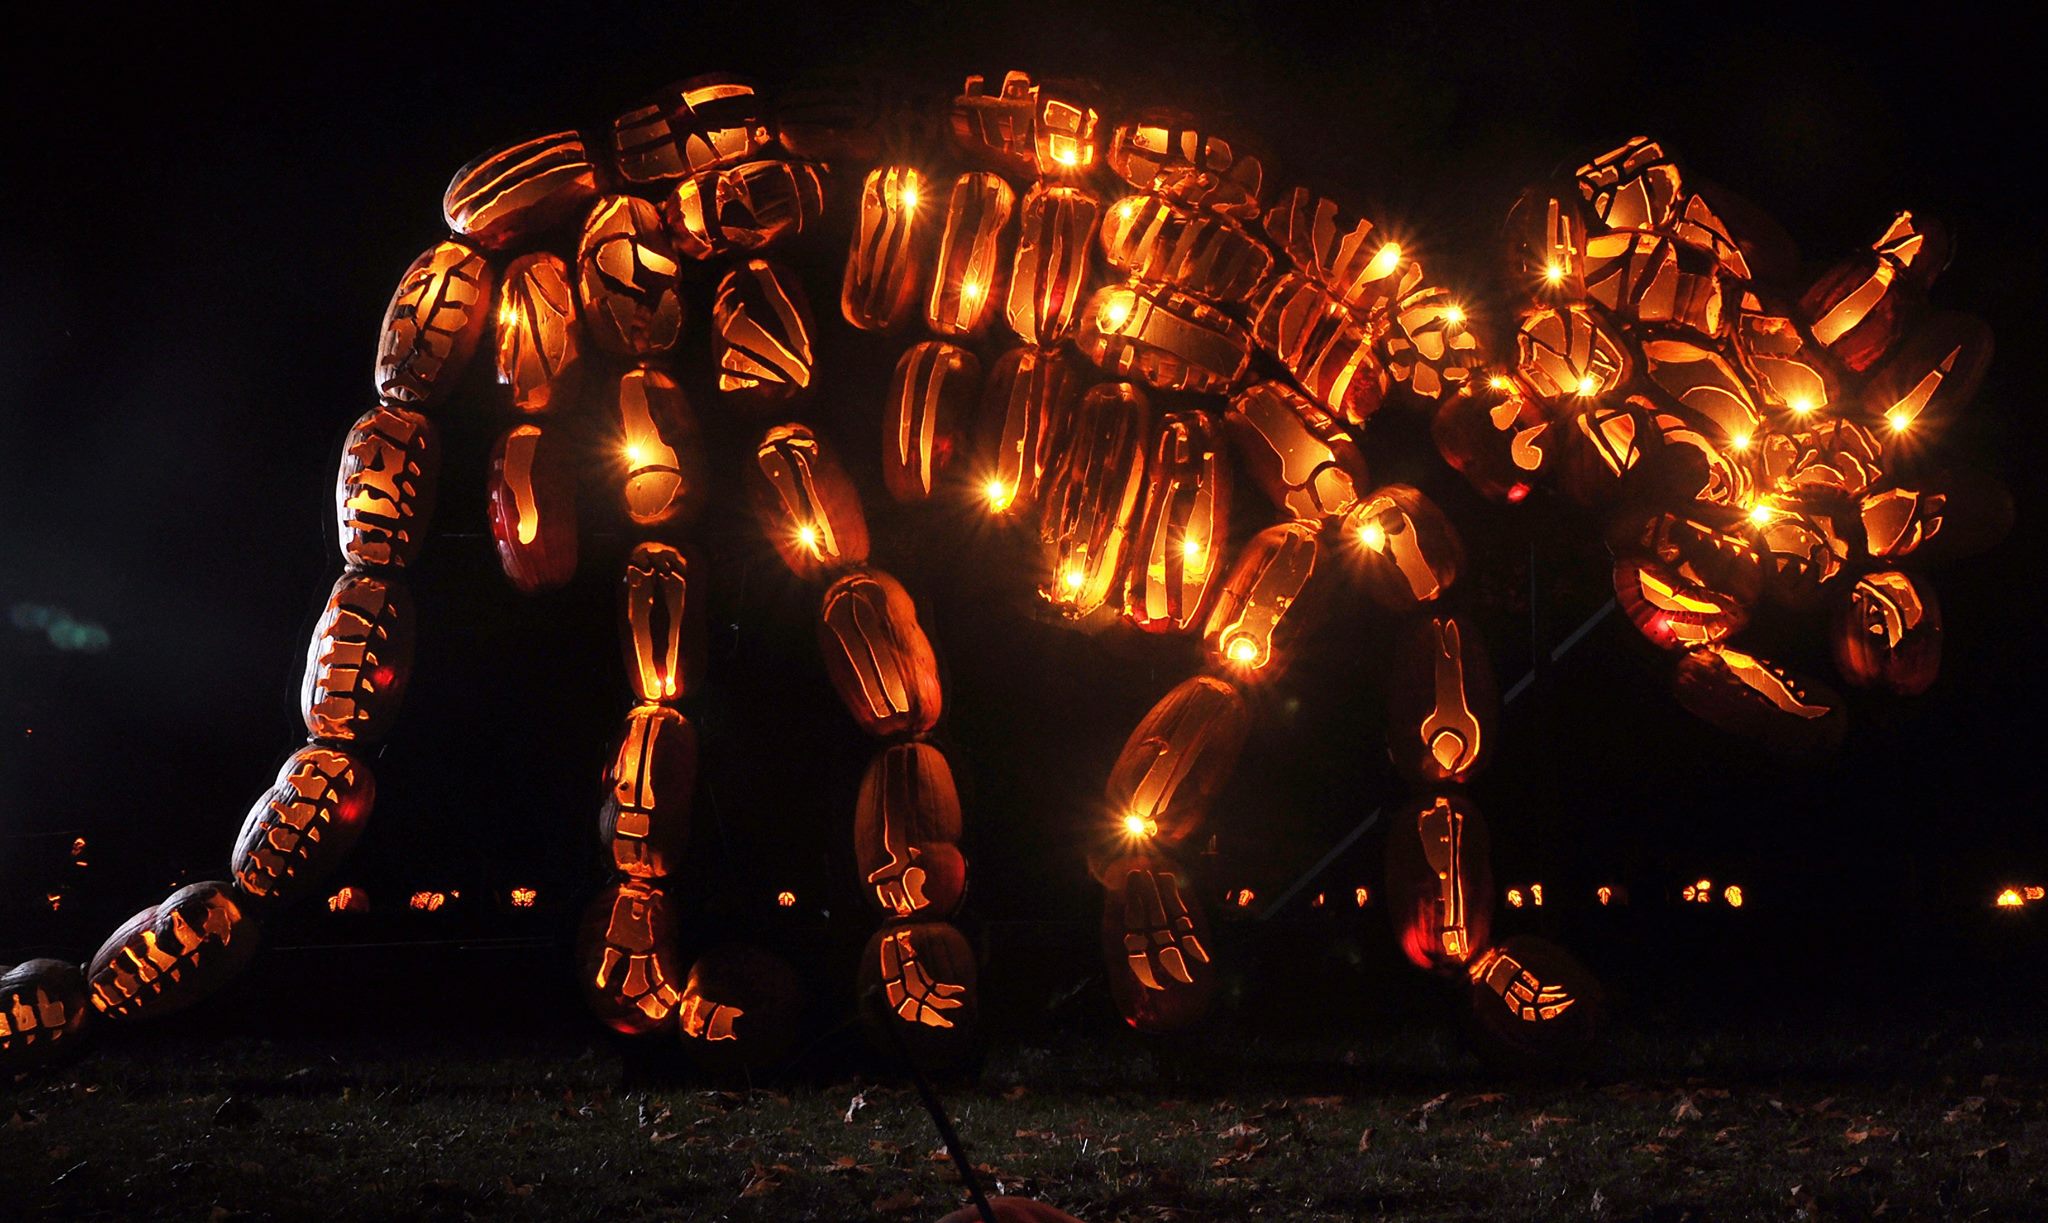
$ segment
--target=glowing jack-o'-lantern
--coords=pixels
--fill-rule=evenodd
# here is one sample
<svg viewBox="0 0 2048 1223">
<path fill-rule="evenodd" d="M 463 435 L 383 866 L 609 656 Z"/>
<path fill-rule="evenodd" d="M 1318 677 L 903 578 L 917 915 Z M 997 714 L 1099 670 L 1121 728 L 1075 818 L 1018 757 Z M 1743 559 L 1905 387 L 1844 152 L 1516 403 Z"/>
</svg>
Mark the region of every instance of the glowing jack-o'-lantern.
<svg viewBox="0 0 2048 1223">
<path fill-rule="evenodd" d="M 1015 193 L 1008 183 L 995 174 L 976 172 L 961 175 L 954 183 L 948 202 L 932 284 L 925 308 L 926 325 L 942 336 L 973 339 L 983 333 L 997 301 L 1006 288 L 1007 269 L 1003 260 L 1003 245 L 1016 204 Z"/>
<path fill-rule="evenodd" d="M 536 252 L 518 257 L 506 267 L 499 285 L 496 310 L 496 374 L 498 382 L 507 387 L 514 407 L 529 413 L 544 413 L 571 396 L 583 358 L 583 338 L 570 267 L 563 259 L 549 252 Z"/>
<path fill-rule="evenodd" d="M 669 1022 L 680 1000 L 682 976 L 672 941 L 673 925 L 667 901 L 658 885 L 625 877 L 602 888 L 585 913 L 579 937 L 581 990 L 595 1015 L 608 1026 L 629 1036 L 657 1031 Z"/>
<path fill-rule="evenodd" d="M 1047 350 L 1026 346 L 1011 350 L 996 362 L 987 383 L 982 410 L 981 445 L 983 464 L 978 491 L 991 514 L 1016 514 L 1036 504 L 1043 484 L 1055 474 L 1071 428 L 1071 417 L 1080 378 L 1063 349 Z"/>
<path fill-rule="evenodd" d="M 1169 412 L 1162 417 L 1155 434 L 1141 516 L 1130 547 L 1123 597 L 1124 619 L 1150 632 L 1179 632 L 1195 626 L 1206 612 L 1211 592 L 1220 584 L 1230 511 L 1230 481 L 1214 419 L 1202 412 Z"/>
<path fill-rule="evenodd" d="M 1480 1055 L 1506 1068 L 1525 1070 L 1553 1068 L 1583 1054 L 1598 1032 L 1603 1000 L 1595 978 L 1564 950 L 1544 940 L 1522 934 L 1476 956 L 1467 963 L 1470 1029 Z"/>
<path fill-rule="evenodd" d="M 1210 935 L 1201 903 L 1165 859 L 1139 854 L 1116 861 L 1105 873 L 1105 903 L 1101 934 L 1102 950 L 1114 1001 L 1127 1024 L 1140 1031 L 1161 1032 L 1184 1027 L 1205 1015 L 1218 985 Z"/>
<path fill-rule="evenodd" d="M 626 673 L 637 700 L 643 703 L 671 703 L 685 696 L 701 649 L 701 626 L 688 599 L 688 563 L 683 554 L 671 546 L 654 541 L 638 543 L 626 562 L 621 589 L 621 639 Z"/>
<path fill-rule="evenodd" d="M 942 922 L 916 921 L 884 926 L 871 937 L 863 951 L 859 979 L 862 1016 L 879 1048 L 894 1050 L 899 1039 L 915 1063 L 929 1070 L 954 1069 L 966 1063 L 977 1052 L 979 1007 L 976 961 L 968 942 L 956 929 Z"/>
<path fill-rule="evenodd" d="M 47 1060 L 81 1028 L 88 1013 L 86 984 L 77 964 L 42 957 L 14 965 L 0 965 L 0 1057 L 11 1067 L 25 1067 Z"/>
<path fill-rule="evenodd" d="M 844 568 L 864 564 L 868 555 L 868 531 L 856 489 L 835 458 L 810 429 L 795 423 L 770 428 L 756 449 L 756 464 L 748 471 L 754 505 L 765 536 L 791 571 L 802 580 L 818 580 Z"/>
<path fill-rule="evenodd" d="M 272 787 L 254 803 L 243 823 L 230 865 L 235 882 L 250 900 L 286 903 L 299 899 L 345 858 L 365 827 L 375 796 L 375 782 L 367 765 L 348 753 L 316 744 L 301 748 L 284 762 Z"/>
<path fill-rule="evenodd" d="M 936 490 L 939 479 L 961 450 L 968 417 L 980 392 L 981 364 L 971 351 L 942 341 L 928 341 L 909 347 L 897 363 L 887 394 L 884 416 L 883 477 L 888 491 L 899 503 L 927 500 Z"/>
<path fill-rule="evenodd" d="M 912 166 L 896 165 L 875 168 L 865 179 L 841 292 L 842 314 L 851 325 L 864 330 L 890 331 L 908 321 L 922 277 L 930 220 L 939 210 L 924 175 Z"/>
<path fill-rule="evenodd" d="M 1252 537 L 1240 551 L 1204 628 L 1205 643 L 1213 660 L 1237 678 L 1253 678 L 1274 673 L 1289 641 L 1303 629 L 1310 612 L 1298 606 L 1315 571 L 1318 550 L 1316 528 L 1305 523 L 1293 522 L 1270 526 Z"/>
<path fill-rule="evenodd" d="M 897 918 L 943 918 L 958 906 L 965 884 L 965 863 L 956 845 L 961 835 L 961 809 L 950 766 L 939 749 L 922 742 L 887 747 L 872 760 L 863 778 L 857 803 L 854 839 L 859 869 L 872 901 L 884 913 Z"/>
<path fill-rule="evenodd" d="M 673 872 L 687 846 L 698 756 L 695 728 L 682 714 L 660 705 L 640 705 L 630 711 L 608 772 L 606 796 L 598 817 L 599 836 L 616 871 L 640 879 L 659 878 Z"/>
<path fill-rule="evenodd" d="M 636 524 L 651 525 L 693 515 L 701 500 L 703 484 L 695 418 L 680 387 L 666 372 L 642 365 L 621 373 L 615 387 L 612 406 L 617 429 L 616 442 L 623 467 L 622 492 L 628 515 Z"/>
<path fill-rule="evenodd" d="M 1080 86 L 1066 83 L 1035 84 L 1028 74 L 1014 70 L 1004 76 L 998 92 L 988 93 L 983 75 L 970 75 L 949 109 L 948 124 L 956 146 L 969 157 L 1015 174 L 1034 177 L 1083 176 L 1092 171 L 1096 163 L 1098 114 L 1082 97 Z"/>
<path fill-rule="evenodd" d="M 1690 649 L 1722 641 L 1748 623 L 1749 607 L 1734 597 L 1687 578 L 1676 569 L 1652 558 L 1622 557 L 1613 568 L 1613 583 L 1618 603 L 1643 635 L 1654 643 L 1672 649 Z"/>
<path fill-rule="evenodd" d="M 1403 812 L 1389 827 L 1385 861 L 1390 914 L 1399 946 L 1412 962 L 1425 969 L 1444 971 L 1467 963 L 1490 939 L 1494 891 L 1487 826 L 1477 809 L 1460 796 L 1436 795 Z"/>
<path fill-rule="evenodd" d="M 1388 303 L 1414 286 L 1420 271 L 1397 244 L 1363 217 L 1344 223 L 1337 203 L 1298 186 L 1265 212 L 1261 222 L 1272 241 L 1306 277 L 1320 284 L 1337 303 L 1362 314 L 1385 309 Z"/>
<path fill-rule="evenodd" d="M 584 224 L 577 249 L 578 296 L 588 337 L 604 351 L 624 357 L 643 357 L 669 349 L 676 343 L 685 316 L 677 285 L 680 268 L 672 242 L 653 203 L 627 196 L 606 196 L 593 207 Z"/>
<path fill-rule="evenodd" d="M 488 315 L 493 274 L 483 255 L 459 241 L 443 241 L 419 256 L 402 277 L 384 316 L 375 368 L 376 392 L 385 399 L 423 405 L 443 399 L 460 377 L 481 336 Z"/>
<path fill-rule="evenodd" d="M 1046 546 L 1047 571 L 1039 593 L 1065 615 L 1081 619 L 1103 608 L 1117 587 L 1144 490 L 1146 446 L 1151 431 L 1149 402 L 1142 391 L 1128 383 L 1103 383 L 1089 390 L 1078 408 L 1064 461 L 1046 493 L 1039 529 Z"/>
<path fill-rule="evenodd" d="M 1357 504 L 1367 485 L 1367 470 L 1363 456 L 1349 434 L 1320 408 L 1284 383 L 1261 380 L 1235 395 L 1224 421 L 1248 473 L 1280 510 L 1310 523 L 1343 514 Z"/>
<path fill-rule="evenodd" d="M 1085 306 L 1075 344 L 1097 366 L 1116 376 L 1133 377 L 1158 390 L 1225 393 L 1244 380 L 1250 366 L 1251 337 L 1241 323 L 1190 294 L 1132 283 L 1097 290 Z"/>
<path fill-rule="evenodd" d="M 1346 536 L 1356 544 L 1368 592 L 1381 606 L 1400 613 L 1435 600 L 1453 585 L 1463 565 L 1463 547 L 1454 528 L 1432 501 L 1418 490 L 1407 485 L 1386 485 L 1345 515 L 1343 527 Z"/>
<path fill-rule="evenodd" d="M 411 669 L 414 634 L 413 609 L 410 596 L 400 581 L 348 571 L 336 581 L 310 642 L 301 694 L 301 709 L 308 733 L 315 738 L 340 743 L 373 743 L 384 736 L 397 716 Z"/>
<path fill-rule="evenodd" d="M 1006 324 L 1027 344 L 1050 349 L 1073 335 L 1077 312 L 1090 287 L 1089 258 L 1101 209 L 1099 197 L 1080 186 L 1040 184 L 1027 193 L 1022 207 L 1019 234 L 1014 252 L 1005 307 Z"/>
<path fill-rule="evenodd" d="M 1861 576 L 1837 613 L 1831 639 L 1840 674 L 1858 686 L 1881 686 L 1909 696 L 1925 691 L 1938 676 L 1941 656 L 1942 619 L 1939 603 L 1929 585 L 1897 570 L 1880 570 Z"/>
<path fill-rule="evenodd" d="M 708 73 L 669 86 L 612 121 L 610 134 L 615 163 L 622 177 L 633 183 L 651 183 L 697 174 L 757 158 L 774 140 L 765 103 L 749 80 L 728 73 Z"/>
<path fill-rule="evenodd" d="M 1258 212 L 1264 170 L 1257 156 L 1240 155 L 1226 138 L 1202 130 L 1192 114 L 1155 107 L 1117 125 L 1109 141 L 1104 160 L 1112 172 L 1139 192 L 1161 192 L 1180 204 L 1247 218 Z"/>
<path fill-rule="evenodd" d="M 1795 675 L 1783 667 L 1723 645 L 1713 645 L 1689 652 L 1680 660 L 1673 688 L 1679 703 L 1702 719 L 1740 736 L 1756 739 L 1777 750 L 1794 754 L 1838 745 L 1846 718 L 1839 697 L 1816 681 Z"/>
<path fill-rule="evenodd" d="M 517 589 L 530 594 L 562 586 L 573 577 L 577 561 L 576 482 L 568 460 L 565 436 L 557 427 L 523 423 L 510 429 L 495 445 L 490 459 L 489 486 L 490 522 L 501 567 Z"/>
<path fill-rule="evenodd" d="M 443 195 L 443 213 L 450 230 L 492 250 L 505 250 L 579 216 L 597 194 L 596 173 L 580 136 L 571 130 L 531 138 L 483 154 L 457 171 Z"/>
<path fill-rule="evenodd" d="M 1440 613 L 1418 618 L 1396 645 L 1388 694 L 1387 739 L 1390 759 L 1403 776 L 1421 785 L 1464 784 L 1489 759 L 1497 733 L 1499 702 L 1492 668 L 1479 633 L 1467 616 Z"/>
<path fill-rule="evenodd" d="M 1951 247 L 1945 232 L 1925 219 L 1901 211 L 1867 252 L 1845 261 L 1823 274 L 1803 296 L 1800 309 L 1812 321 L 1812 334 L 1851 370 L 1868 370 L 1895 342 L 1911 309 L 1919 304 L 1929 286 L 1948 262 Z"/>
<path fill-rule="evenodd" d="M 1494 374 L 1467 394 L 1443 399 L 1432 421 L 1432 436 L 1442 457 L 1484 495 L 1513 503 L 1522 502 L 1549 464 L 1553 421 L 1545 416 L 1541 401 L 1524 393 L 1519 383 L 1505 374 Z"/>
<path fill-rule="evenodd" d="M 799 278 L 765 260 L 753 259 L 727 272 L 719 283 L 713 306 L 714 350 L 719 372 L 719 389 L 749 402 L 776 403 L 793 399 L 809 389 L 814 371 L 811 310 Z"/>
<path fill-rule="evenodd" d="M 937 722 L 943 708 L 936 659 L 917 617 L 914 602 L 898 581 L 880 570 L 865 569 L 846 574 L 827 588 L 820 609 L 819 642 L 828 675 L 850 713 L 864 730 L 879 737 L 925 733 Z"/>
<path fill-rule="evenodd" d="M 336 515 L 341 551 L 346 562 L 360 568 L 404 567 L 418 555 L 433 508 L 440 453 L 438 434 L 431 422 L 418 412 L 393 405 L 381 405 L 366 412 L 354 424 L 345 443 L 336 486 Z"/>
<path fill-rule="evenodd" d="M 1267 248 L 1226 215 L 1189 211 L 1157 195 L 1128 196 L 1104 211 L 1100 235 L 1106 261 L 1133 281 L 1171 288 L 1213 304 L 1245 301 L 1272 270 L 1273 258 Z"/>
<path fill-rule="evenodd" d="M 785 1058 L 797 1044 L 803 1008 L 803 991 L 796 971 L 781 957 L 758 946 L 730 944 L 707 950 L 690 969 L 676 1009 L 677 1035 L 693 1059 L 714 1077 L 738 1074 L 771 1066 Z"/>
<path fill-rule="evenodd" d="M 1276 277 L 1262 293 L 1253 311 L 1252 333 L 1258 344 L 1277 358 L 1317 403 L 1350 425 L 1361 424 L 1378 409 L 1384 394 L 1384 375 L 1367 329 L 1340 300 L 1315 281 L 1296 272 Z"/>
<path fill-rule="evenodd" d="M 823 210 L 823 185 L 816 167 L 800 162 L 766 159 L 707 171 L 681 181 L 660 207 L 679 255 L 698 260 L 758 252 L 815 225 Z"/>
<path fill-rule="evenodd" d="M 1199 675 L 1183 681 L 1159 700 L 1133 730 L 1111 769 L 1106 794 L 1119 842 L 1156 840 L 1167 845 L 1180 843 L 1199 829 L 1214 799 L 1230 776 L 1249 729 L 1249 711 L 1235 686 L 1222 679 Z"/>
<path fill-rule="evenodd" d="M 256 954 L 257 928 L 233 885 L 225 882 L 201 882 L 180 889 L 160 903 L 140 911 L 110 935 L 91 960 L 86 971 L 93 1008 L 109 1018 L 155 1017 L 171 1013 L 197 1002 L 230 980 Z"/>
</svg>

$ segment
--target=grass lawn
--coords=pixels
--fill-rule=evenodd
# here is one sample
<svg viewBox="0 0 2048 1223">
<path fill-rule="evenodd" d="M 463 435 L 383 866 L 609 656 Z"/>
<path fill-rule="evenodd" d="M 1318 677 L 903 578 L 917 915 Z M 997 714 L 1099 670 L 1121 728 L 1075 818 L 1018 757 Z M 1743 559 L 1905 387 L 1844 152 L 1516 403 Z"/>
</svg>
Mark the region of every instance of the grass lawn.
<svg viewBox="0 0 2048 1223">
<path fill-rule="evenodd" d="M 1566 1218 L 1570 1219 L 2048 1217 L 2048 1052 L 2022 1014 L 1844 1028 L 1823 1040 L 1792 1036 L 1790 1019 L 1677 1035 L 1612 1034 L 1592 1073 L 1543 1083 L 1494 1078 L 1466 1060 L 1446 1034 L 1412 1029 L 1347 1040 L 1200 1039 L 1165 1044 L 1101 1035 L 999 1046 L 977 1083 L 946 1092 L 955 1119 L 992 1189 L 1043 1197 L 1088 1220 Z M 964 1200 L 957 1176 L 907 1085 L 825 1075 L 772 1088 L 724 1092 L 635 1070 L 612 1047 L 571 1034 L 402 1042 L 387 1038 L 213 1039 L 185 1029 L 104 1045 L 84 1060 L 0 1084 L 0 1217 L 67 1219 L 571 1218 L 576 1219 L 933 1219 Z"/>
</svg>

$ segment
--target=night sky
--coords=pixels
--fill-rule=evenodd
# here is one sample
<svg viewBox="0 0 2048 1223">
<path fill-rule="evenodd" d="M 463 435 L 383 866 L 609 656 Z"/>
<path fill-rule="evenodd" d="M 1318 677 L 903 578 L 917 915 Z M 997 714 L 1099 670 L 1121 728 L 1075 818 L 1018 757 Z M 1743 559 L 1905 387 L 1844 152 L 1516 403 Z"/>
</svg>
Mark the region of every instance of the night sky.
<svg viewBox="0 0 2048 1223">
<path fill-rule="evenodd" d="M 968 72 L 1090 76 L 1130 98 L 1183 105 L 1266 153 L 1269 185 L 1308 184 L 1391 226 L 1452 283 L 1481 283 L 1516 188 L 1642 133 L 1778 216 L 1815 270 L 1870 241 L 1901 206 L 1943 218 L 1957 240 L 1936 304 L 1986 316 L 2001 349 L 1974 407 L 1940 441 L 2015 487 L 2019 527 L 2003 547 L 1938 575 L 1948 626 L 1944 679 L 1917 701 L 1853 695 L 1849 746 L 1821 762 L 1780 762 L 1693 722 L 1668 699 L 1664 662 L 1613 616 L 1504 718 L 1503 752 L 1474 790 L 1493 823 L 1500 879 L 1630 877 L 1665 886 L 1702 869 L 1754 880 L 1760 904 L 1866 919 L 1904 895 L 1932 911 L 1984 905 L 1996 879 L 2048 880 L 2036 757 L 2044 585 L 2035 544 L 2048 442 L 2030 367 L 2041 358 L 2042 219 L 2021 185 L 2039 140 L 2018 127 L 2043 99 L 2017 31 L 1937 21 L 1820 24 L 1789 5 L 1722 22 L 1694 5 L 1536 15 L 1523 6 L 1423 3 L 1326 19 L 1245 3 L 1200 10 L 1134 3 L 787 10 L 768 5 L 465 12 L 441 4 L 354 10 L 345 25 L 282 9 L 247 25 L 199 9 L 63 23 L 17 36 L 6 83 L 10 157 L 0 210 L 0 761 L 0 949 L 87 955 L 107 928 L 179 879 L 219 877 L 241 816 L 300 735 L 296 704 L 306 634 L 337 570 L 330 493 L 341 435 L 368 405 L 376 326 L 399 271 L 442 231 L 438 203 L 450 173 L 487 145 L 565 126 L 595 127 L 652 86 L 710 69 L 742 70 L 774 88 L 835 68 L 902 77 L 908 91 L 947 96 Z M 376 891 L 537 883 L 554 899 L 595 886 L 597 776 L 627 697 L 617 665 L 611 590 L 623 537 L 593 539 L 570 589 L 524 600 L 500 578 L 483 519 L 483 454 L 506 416 L 474 400 L 449 405 L 441 516 L 413 580 L 423 613 L 418 668 L 406 713 L 378 762 L 380 806 L 347 874 Z M 910 586 L 945 662 L 949 710 L 940 732 L 967 789 L 972 925 L 1095 920 L 1080 853 L 1110 759 L 1140 712 L 1192 667 L 1191 646 L 1062 630 L 1033 611 L 1020 552 L 953 513 L 890 507 L 877 479 L 880 394 L 902 342 L 854 336 L 832 310 L 844 232 L 832 228 L 791 252 L 820 310 L 822 390 L 804 411 L 849 457 L 876 528 L 875 560 Z M 814 606 L 732 507 L 737 451 L 760 426 L 702 389 L 711 275 L 690 283 L 684 373 L 722 480 L 700 536 L 712 565 L 710 677 L 691 712 L 705 731 L 692 922 L 744 926 L 785 886 L 804 899 L 791 928 L 863 939 L 848 842 L 853 794 L 870 748 L 828 692 L 811 638 Z M 1276 889 L 1374 806 L 1405 793 L 1382 761 L 1378 670 L 1389 625 L 1350 600 L 1274 693 L 1218 818 L 1220 884 Z M 1594 524 L 1539 498 L 1511 513 L 1473 498 L 1411 427 L 1392 421 L 1366 439 L 1376 478 L 1422 483 L 1465 530 L 1476 570 L 1464 593 L 1489 632 L 1503 688 L 1528 668 L 1530 556 L 1546 649 L 1605 601 L 1605 569 Z M 93 873 L 54 917 L 35 896 L 76 834 L 95 846 Z M 1829 675 L 1818 621 L 1764 627 L 1788 660 Z M 1376 882 L 1376 835 L 1332 879 Z"/>
</svg>

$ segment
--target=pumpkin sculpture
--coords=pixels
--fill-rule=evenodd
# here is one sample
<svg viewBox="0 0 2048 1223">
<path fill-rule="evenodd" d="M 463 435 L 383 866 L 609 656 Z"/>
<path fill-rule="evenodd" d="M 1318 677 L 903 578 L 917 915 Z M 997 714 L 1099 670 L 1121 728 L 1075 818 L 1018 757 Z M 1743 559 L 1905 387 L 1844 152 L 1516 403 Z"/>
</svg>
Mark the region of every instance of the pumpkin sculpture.
<svg viewBox="0 0 2048 1223">
<path fill-rule="evenodd" d="M 1780 234 L 1683 173 L 1655 142 L 1637 139 L 1525 197 L 1510 220 L 1523 305 L 1494 363 L 1456 298 L 1386 231 L 1303 188 L 1268 193 L 1262 163 L 1177 111 L 1106 112 L 1091 88 L 1011 73 L 992 94 L 973 76 L 930 124 L 880 105 L 771 107 L 746 80 L 712 73 L 655 93 L 595 133 L 553 132 L 487 152 L 458 171 L 442 203 L 449 231 L 400 276 L 375 347 L 374 403 L 349 432 L 337 481 L 335 524 L 344 565 L 309 645 L 301 702 L 307 738 L 245 820 L 228 881 L 198 883 L 135 915 L 82 969 L 39 959 L 0 975 L 0 1058 L 23 1061 L 62 1048 L 87 1017 L 142 1018 L 193 1004 L 248 962 L 261 913 L 306 895 L 355 842 L 376 793 L 364 755 L 391 732 L 411 668 L 415 613 L 406 586 L 433 514 L 441 414 L 482 348 L 510 421 L 489 460 L 490 522 L 504 572 L 526 594 L 561 586 L 578 570 L 579 504 L 618 507 L 634 538 L 620 581 L 619 629 L 629 702 L 604 779 L 597 830 L 610 869 L 577 938 L 581 987 L 600 1020 L 628 1035 L 669 1034 L 717 1074 L 767 1066 L 793 1047 L 803 998 L 794 970 L 768 950 L 728 944 L 685 963 L 668 883 L 690 853 L 702 572 L 686 548 L 706 488 L 695 413 L 673 374 L 687 328 L 707 329 L 720 399 L 779 417 L 801 408 L 818 378 L 812 297 L 782 253 L 836 205 L 853 211 L 838 313 L 877 338 L 920 325 L 880 403 L 883 485 L 906 507 L 969 499 L 999 525 L 1037 536 L 1039 591 L 1063 620 L 1185 638 L 1200 667 L 1159 696 L 1117 755 L 1088 857 L 1105 889 L 1100 945 L 1113 1002 L 1130 1025 L 1155 1032 L 1199 1021 L 1217 991 L 1219 956 L 1182 849 L 1216 813 L 1258 704 L 1317 622 L 1347 614 L 1332 574 L 1348 568 L 1395 625 L 1385 747 L 1418 799 L 1390 831 L 1388 882 L 1404 952 L 1467 989 L 1473 1033 L 1487 1050 L 1525 1061 L 1558 1060 L 1595 1029 L 1599 988 L 1565 952 L 1529 938 L 1492 944 L 1485 827 L 1466 794 L 1500 732 L 1489 656 L 1457 594 L 1468 560 L 1453 524 L 1417 487 L 1373 484 L 1362 444 L 1378 412 L 1429 411 L 1442 455 L 1483 492 L 1516 502 L 1544 482 L 1607 516 L 1617 599 L 1645 637 L 1675 657 L 1678 700 L 1713 723 L 1793 748 L 1840 737 L 1839 697 L 1731 644 L 1760 601 L 1833 609 L 1835 657 L 1851 682 L 1919 692 L 1939 669 L 1941 611 L 1914 565 L 1993 542 L 2010 507 L 1983 479 L 1905 468 L 1906 443 L 1968 400 L 1990 352 L 1982 325 L 1925 308 L 1948 243 L 1926 220 L 1903 213 L 1870 248 L 1796 293 Z M 878 742 L 853 814 L 857 885 L 882 919 L 860 956 L 859 1009 L 882 1045 L 930 1067 L 962 1068 L 977 1056 L 980 963 L 951 919 L 967 897 L 966 825 L 949 760 L 929 738 L 946 709 L 939 659 L 908 588 L 875 562 L 860 492 L 829 431 L 780 417 L 762 424 L 746 477 L 764 544 L 815 597 L 821 666 L 855 723 Z M 588 404 L 615 451 L 589 473 L 564 458 L 569 406 Z M 1233 541 L 1230 510 L 1242 477 L 1272 504 L 1269 523 Z M 692 263 L 717 272 L 708 319 L 685 308 Z M 1006 1217 L 1066 1217 L 1006 1201 Z M 931 131 L 948 143 L 900 156 Z"/>
</svg>

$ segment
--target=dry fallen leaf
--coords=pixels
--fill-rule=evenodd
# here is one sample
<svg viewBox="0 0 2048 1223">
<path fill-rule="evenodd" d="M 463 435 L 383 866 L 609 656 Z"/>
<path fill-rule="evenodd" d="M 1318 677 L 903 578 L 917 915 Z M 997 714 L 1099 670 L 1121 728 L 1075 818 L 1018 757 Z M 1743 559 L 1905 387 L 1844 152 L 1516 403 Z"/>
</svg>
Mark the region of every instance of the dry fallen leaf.
<svg viewBox="0 0 2048 1223">
<path fill-rule="evenodd" d="M 922 1200 L 917 1194 L 908 1190 L 903 1190 L 877 1198 L 872 1204 L 872 1209 L 877 1213 L 885 1214 L 909 1212 L 918 1208 Z"/>
<path fill-rule="evenodd" d="M 1446 1092 L 1426 1102 L 1408 1114 L 1405 1120 L 1419 1132 L 1426 1131 L 1430 1115 L 1442 1108 L 1450 1099 L 1450 1093 Z"/>
<path fill-rule="evenodd" d="M 1688 1093 L 1681 1096 L 1678 1103 L 1670 1113 L 1673 1120 L 1682 1122 L 1702 1119 L 1703 1115 L 1697 1105 L 1694 1094 Z"/>
</svg>

